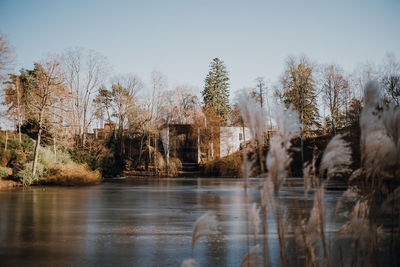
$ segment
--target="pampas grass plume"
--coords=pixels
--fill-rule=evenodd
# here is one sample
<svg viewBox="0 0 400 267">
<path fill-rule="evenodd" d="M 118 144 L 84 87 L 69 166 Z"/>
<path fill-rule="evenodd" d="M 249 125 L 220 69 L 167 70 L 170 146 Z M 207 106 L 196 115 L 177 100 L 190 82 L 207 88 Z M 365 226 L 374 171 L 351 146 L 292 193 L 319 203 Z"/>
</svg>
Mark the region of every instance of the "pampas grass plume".
<svg viewBox="0 0 400 267">
<path fill-rule="evenodd" d="M 352 162 L 351 151 L 347 143 L 343 140 L 343 136 L 339 134 L 333 137 L 328 144 L 324 152 L 321 163 L 320 168 L 320 173 L 323 174 L 327 169 L 327 177 L 330 178 L 335 175 L 342 175 L 350 171 L 349 164 L 350 166 Z"/>
<path fill-rule="evenodd" d="M 197 261 L 196 263 L 196 260 L 191 258 L 192 259 L 187 259 L 182 262 L 181 267 L 200 267 L 200 265 Z"/>
<path fill-rule="evenodd" d="M 245 267 L 256 266 L 258 262 L 259 245 L 255 246 L 251 249 L 249 251 L 244 258 L 241 264 L 240 263 L 240 267 Z"/>
<path fill-rule="evenodd" d="M 197 219 L 195 223 L 194 224 L 192 236 L 192 251 L 194 248 L 197 240 L 203 236 L 207 235 L 212 233 L 217 224 L 216 216 L 211 213 L 212 212 L 207 212 Z"/>
</svg>

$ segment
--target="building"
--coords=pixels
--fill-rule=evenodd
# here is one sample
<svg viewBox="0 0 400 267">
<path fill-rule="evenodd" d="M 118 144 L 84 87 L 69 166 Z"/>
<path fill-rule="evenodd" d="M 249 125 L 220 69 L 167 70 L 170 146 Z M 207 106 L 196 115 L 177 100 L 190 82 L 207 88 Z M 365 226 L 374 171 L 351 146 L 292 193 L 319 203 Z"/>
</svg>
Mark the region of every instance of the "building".
<svg viewBox="0 0 400 267">
<path fill-rule="evenodd" d="M 182 163 L 187 164 L 199 164 L 199 163 L 221 157 L 227 156 L 237 151 L 239 151 L 250 138 L 251 134 L 248 128 L 228 126 L 226 127 L 212 127 L 207 129 L 196 127 L 191 124 L 167 124 L 160 132 L 164 150 L 167 154 L 167 158 L 174 157 L 180 159 Z"/>
</svg>

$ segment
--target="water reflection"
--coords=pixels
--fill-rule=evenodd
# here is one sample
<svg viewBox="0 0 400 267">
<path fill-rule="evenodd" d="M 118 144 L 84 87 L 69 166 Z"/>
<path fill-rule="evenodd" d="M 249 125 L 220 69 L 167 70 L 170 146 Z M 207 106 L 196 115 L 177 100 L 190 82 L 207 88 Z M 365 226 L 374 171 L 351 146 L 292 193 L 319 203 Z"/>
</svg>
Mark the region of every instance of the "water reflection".
<svg viewBox="0 0 400 267">
<path fill-rule="evenodd" d="M 180 266 L 181 261 L 191 256 L 191 234 L 193 222 L 206 211 L 212 211 L 217 215 L 219 223 L 218 233 L 213 236 L 200 239 L 195 248 L 193 257 L 203 266 L 239 266 L 248 249 L 249 243 L 246 227 L 246 212 L 252 202 L 260 203 L 259 179 L 252 180 L 246 197 L 244 193 L 242 180 L 230 179 L 135 179 L 117 180 L 90 187 L 36 187 L 0 192 L 0 265 L 8 266 L 28 264 L 38 266 L 78 266 L 82 265 L 113 266 Z M 288 213 L 289 223 L 294 209 L 301 208 L 306 215 L 312 205 L 312 201 L 291 201 L 303 197 L 302 185 L 293 180 L 294 192 L 283 189 L 279 198 L 279 203 Z M 279 249 L 276 230 L 272 214 L 268 212 L 268 239 L 272 265 L 279 265 Z M 332 209 L 341 191 L 327 191 L 327 208 Z M 328 217 L 328 227 L 336 228 L 330 222 Z"/>
</svg>

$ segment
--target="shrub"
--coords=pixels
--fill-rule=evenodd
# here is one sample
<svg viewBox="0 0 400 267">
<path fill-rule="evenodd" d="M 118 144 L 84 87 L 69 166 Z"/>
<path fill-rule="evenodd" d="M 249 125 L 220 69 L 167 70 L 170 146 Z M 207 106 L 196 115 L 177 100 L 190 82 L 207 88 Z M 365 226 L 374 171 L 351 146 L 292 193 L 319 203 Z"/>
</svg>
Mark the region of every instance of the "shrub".
<svg viewBox="0 0 400 267">
<path fill-rule="evenodd" d="M 85 164 L 80 164 L 73 162 L 69 162 L 64 164 L 57 163 L 51 166 L 48 171 L 46 178 L 40 179 L 44 183 L 50 184 L 65 185 L 85 185 L 98 183 L 102 179 L 100 173 L 97 171 L 93 171 Z"/>
<path fill-rule="evenodd" d="M 67 163 L 71 161 L 70 156 L 69 154 L 61 150 L 56 150 L 56 156 L 55 158 L 53 147 L 49 146 L 45 147 L 41 147 L 40 150 L 39 155 L 39 159 L 42 164 L 46 166 L 54 165 L 56 163 Z"/>
<path fill-rule="evenodd" d="M 69 153 L 71 158 L 74 162 L 82 164 L 85 163 L 92 169 L 96 169 L 97 165 L 96 162 L 97 160 L 95 155 L 89 151 L 88 151 L 81 149 L 75 148 L 69 151 Z"/>
<path fill-rule="evenodd" d="M 3 178 L 8 176 L 9 174 L 8 170 L 6 168 L 2 167 L 0 167 L 0 178 Z"/>
<path fill-rule="evenodd" d="M 21 143 L 23 149 L 27 151 L 33 151 L 34 149 L 35 144 L 34 140 L 29 137 L 28 135 L 24 134 L 23 133 L 21 137 L 22 141 L 22 145 Z"/>
<path fill-rule="evenodd" d="M 20 145 L 19 140 L 15 139 L 9 139 L 7 143 L 7 147 L 10 149 L 20 149 L 21 147 L 21 143 Z"/>
<path fill-rule="evenodd" d="M 32 172 L 32 168 L 33 162 L 31 161 L 29 162 L 24 164 L 22 169 L 17 172 L 15 176 L 19 181 L 23 183 L 24 186 L 33 184 L 39 182 L 40 178 L 46 175 L 46 169 L 44 165 L 39 162 L 37 164 L 37 168 L 36 173 L 34 176 Z"/>
<path fill-rule="evenodd" d="M 226 157 L 218 159 L 208 162 L 204 164 L 202 169 L 203 175 L 209 176 L 232 177 L 241 177 L 242 152 L 240 151 L 235 153 L 234 153 Z"/>
<path fill-rule="evenodd" d="M 155 156 L 155 163 L 157 168 L 157 172 L 165 172 L 167 170 L 167 166 L 166 161 L 165 161 L 163 156 L 160 152 L 156 152 L 154 156 Z"/>
<path fill-rule="evenodd" d="M 46 166 L 48 166 L 55 163 L 56 162 L 55 160 L 53 151 L 48 147 L 40 147 L 39 153 L 39 157 L 38 158 L 41 163 Z"/>
<path fill-rule="evenodd" d="M 117 154 L 111 152 L 106 156 L 104 156 L 101 160 L 101 165 L 100 169 L 103 176 L 106 177 L 113 177 L 117 176 L 123 171 L 124 167 L 124 162 L 121 157 Z"/>
<path fill-rule="evenodd" d="M 168 172 L 168 174 L 175 175 L 177 175 L 182 169 L 182 162 L 177 158 L 170 158 L 167 170 Z"/>
<path fill-rule="evenodd" d="M 11 152 L 9 151 L 0 150 L 0 166 L 5 166 L 3 167 L 7 166 L 7 165 L 11 158 Z"/>
</svg>

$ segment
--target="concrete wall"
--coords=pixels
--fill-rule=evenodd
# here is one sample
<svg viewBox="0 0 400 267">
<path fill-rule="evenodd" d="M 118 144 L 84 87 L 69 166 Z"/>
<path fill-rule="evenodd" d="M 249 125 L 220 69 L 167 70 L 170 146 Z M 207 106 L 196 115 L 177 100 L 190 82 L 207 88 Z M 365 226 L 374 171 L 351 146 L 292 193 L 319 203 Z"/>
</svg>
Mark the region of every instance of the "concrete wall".
<svg viewBox="0 0 400 267">
<path fill-rule="evenodd" d="M 221 127 L 220 130 L 220 157 L 224 157 L 237 151 L 244 145 L 244 142 L 248 142 L 251 138 L 249 129 L 245 127 L 244 130 L 244 135 L 243 132 L 243 128 L 241 127 Z"/>
</svg>

